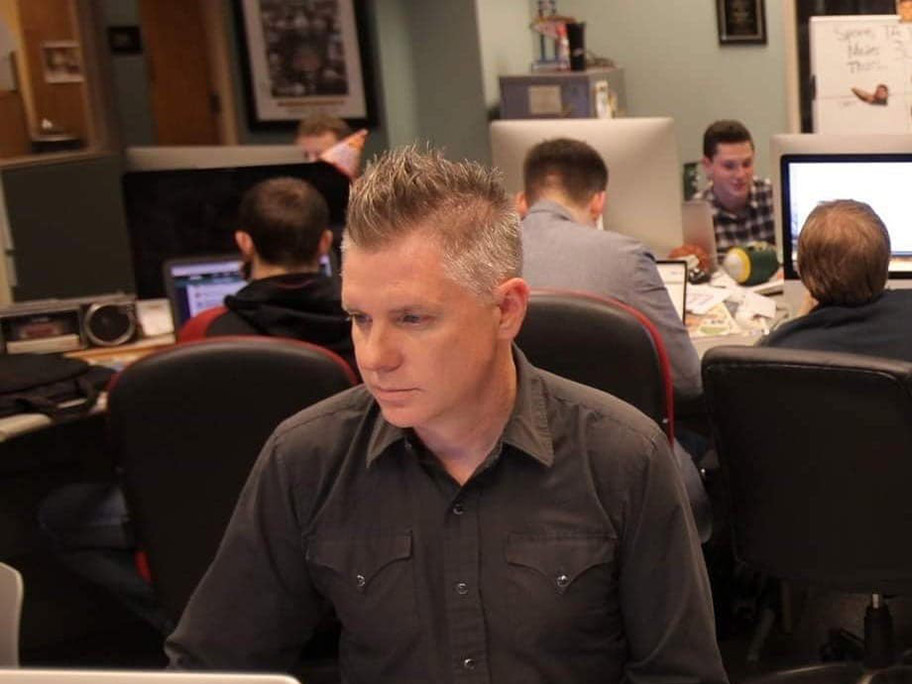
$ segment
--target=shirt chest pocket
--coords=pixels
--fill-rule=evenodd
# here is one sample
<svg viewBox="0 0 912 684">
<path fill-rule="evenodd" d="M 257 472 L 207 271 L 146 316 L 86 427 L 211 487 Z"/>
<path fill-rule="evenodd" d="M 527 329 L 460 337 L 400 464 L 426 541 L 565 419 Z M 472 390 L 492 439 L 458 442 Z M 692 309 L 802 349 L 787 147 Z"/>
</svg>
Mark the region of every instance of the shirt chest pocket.
<svg viewBox="0 0 912 684">
<path fill-rule="evenodd" d="M 547 535 L 512 534 L 507 539 L 505 549 L 511 605 L 517 616 L 516 622 L 519 639 L 533 644 L 545 638 L 552 647 L 556 638 L 571 643 L 581 634 L 606 629 L 618 619 L 615 557 L 616 541 L 604 535 Z"/>
<path fill-rule="evenodd" d="M 390 648 L 417 628 L 417 614 L 415 602 L 412 537 L 410 532 L 355 537 L 316 536 L 308 541 L 306 556 L 311 575 L 317 588 L 332 604 L 343 626 L 345 638 L 358 643 Z"/>
</svg>

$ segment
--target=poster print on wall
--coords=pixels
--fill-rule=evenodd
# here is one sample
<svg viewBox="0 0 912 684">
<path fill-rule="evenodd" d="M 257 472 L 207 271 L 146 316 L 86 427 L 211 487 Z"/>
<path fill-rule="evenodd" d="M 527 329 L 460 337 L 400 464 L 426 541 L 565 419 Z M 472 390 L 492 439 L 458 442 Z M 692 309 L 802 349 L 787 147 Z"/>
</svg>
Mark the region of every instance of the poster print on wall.
<svg viewBox="0 0 912 684">
<path fill-rule="evenodd" d="M 370 124 L 371 115 L 368 78 L 364 67 L 365 39 L 357 11 L 362 0 L 235 0 L 247 96 L 248 117 L 251 128 L 290 128 L 308 114 L 327 113 L 349 120 L 356 125 Z"/>
<path fill-rule="evenodd" d="M 720 44 L 767 44 L 764 0 L 717 0 L 718 35 Z"/>
</svg>

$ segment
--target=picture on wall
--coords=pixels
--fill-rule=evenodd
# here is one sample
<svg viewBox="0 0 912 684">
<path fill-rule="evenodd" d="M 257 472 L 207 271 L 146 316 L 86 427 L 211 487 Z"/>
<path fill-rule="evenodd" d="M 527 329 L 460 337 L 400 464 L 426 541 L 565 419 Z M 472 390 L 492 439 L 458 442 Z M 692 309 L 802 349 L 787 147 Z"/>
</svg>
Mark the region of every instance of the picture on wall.
<svg viewBox="0 0 912 684">
<path fill-rule="evenodd" d="M 83 82 L 84 78 L 79 43 L 75 41 L 46 41 L 41 43 L 42 64 L 45 82 L 50 83 L 62 83 Z"/>
<path fill-rule="evenodd" d="M 717 0 L 717 10 L 718 36 L 720 44 L 767 44 L 764 0 Z"/>
<path fill-rule="evenodd" d="M 369 125 L 371 117 L 368 79 L 364 67 L 364 33 L 359 24 L 359 6 L 364 0 L 235 0 L 238 11 L 239 36 L 242 47 L 242 64 L 247 90 L 248 117 L 251 128 L 289 127 L 310 113 L 326 113 L 350 120 L 357 126 Z"/>
</svg>

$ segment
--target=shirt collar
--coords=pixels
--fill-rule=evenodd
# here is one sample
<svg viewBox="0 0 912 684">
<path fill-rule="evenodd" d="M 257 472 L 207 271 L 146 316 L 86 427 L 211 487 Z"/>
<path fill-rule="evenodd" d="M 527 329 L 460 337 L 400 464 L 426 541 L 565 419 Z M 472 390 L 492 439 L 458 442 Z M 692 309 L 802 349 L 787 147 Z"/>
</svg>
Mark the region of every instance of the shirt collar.
<svg viewBox="0 0 912 684">
<path fill-rule="evenodd" d="M 517 373 L 517 394 L 515 403 L 502 435 L 502 442 L 513 447 L 547 467 L 553 465 L 554 453 L 550 430 L 548 423 L 543 383 L 538 370 L 528 362 L 523 353 L 514 344 L 513 355 Z M 366 461 L 368 468 L 392 446 L 401 441 L 408 446 L 416 437 L 411 430 L 395 426 L 386 421 L 378 410 L 367 448 Z"/>
<path fill-rule="evenodd" d="M 541 213 L 544 214 L 555 214 L 568 221 L 576 222 L 576 220 L 567 208 L 561 204 L 552 200 L 546 199 L 541 199 L 534 204 L 528 211 L 528 215 Z"/>
<path fill-rule="evenodd" d="M 704 197 L 708 200 L 717 212 L 733 217 L 738 217 L 742 214 L 732 212 L 718 204 L 716 196 L 714 192 L 714 186 L 712 181 L 707 187 Z M 758 198 L 757 185 L 757 177 L 753 177 L 750 183 L 748 201 L 746 207 L 756 210 L 761 206 Z"/>
</svg>

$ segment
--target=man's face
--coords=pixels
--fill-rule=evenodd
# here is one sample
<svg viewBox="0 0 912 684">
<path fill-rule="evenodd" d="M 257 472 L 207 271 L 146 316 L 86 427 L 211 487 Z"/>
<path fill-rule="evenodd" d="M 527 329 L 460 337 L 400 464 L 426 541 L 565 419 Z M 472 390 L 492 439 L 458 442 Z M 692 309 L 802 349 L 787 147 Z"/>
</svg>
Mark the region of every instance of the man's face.
<svg viewBox="0 0 912 684">
<path fill-rule="evenodd" d="M 318 161 L 321 154 L 338 142 L 337 135 L 329 130 L 318 135 L 304 136 L 299 136 L 296 140 L 296 144 L 301 148 L 304 153 L 305 161 L 310 162 Z"/>
<path fill-rule="evenodd" d="M 897 10 L 902 22 L 912 22 L 912 0 L 900 0 L 897 4 Z"/>
<path fill-rule="evenodd" d="M 712 159 L 703 158 L 704 171 L 708 179 L 713 182 L 713 190 L 720 204 L 731 211 L 736 211 L 744 208 L 749 197 L 754 167 L 754 149 L 750 142 L 719 143 Z"/>
<path fill-rule="evenodd" d="M 466 422 L 480 401 L 501 380 L 493 371 L 498 347 L 504 341 L 499 333 L 500 310 L 493 300 L 482 298 L 455 282 L 444 272 L 441 252 L 435 241 L 420 229 L 385 248 L 370 251 L 351 246 L 345 250 L 343 268 L 343 305 L 352 317 L 352 333 L 358 366 L 366 386 L 378 402 L 386 419 L 398 427 L 413 427 L 420 436 L 424 430 L 434 432 Z"/>
</svg>

